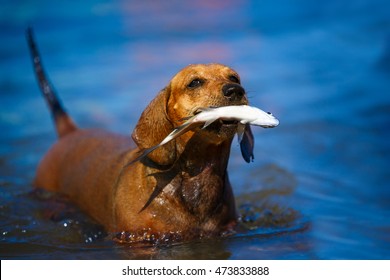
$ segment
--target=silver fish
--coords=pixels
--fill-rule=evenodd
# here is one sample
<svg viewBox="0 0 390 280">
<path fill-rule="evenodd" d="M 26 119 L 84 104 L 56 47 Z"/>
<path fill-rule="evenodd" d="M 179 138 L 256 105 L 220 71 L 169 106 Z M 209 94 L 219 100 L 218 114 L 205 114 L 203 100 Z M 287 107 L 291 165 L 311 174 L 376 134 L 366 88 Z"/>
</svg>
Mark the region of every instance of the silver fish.
<svg viewBox="0 0 390 280">
<path fill-rule="evenodd" d="M 252 157 L 253 161 L 253 148 L 254 142 L 252 133 L 249 126 L 250 125 L 260 126 L 264 128 L 270 128 L 275 127 L 280 123 L 273 115 L 258 108 L 245 105 L 240 105 L 238 106 L 227 106 L 219 107 L 199 108 L 194 116 L 186 118 L 186 121 L 181 125 L 176 128 L 165 138 L 158 144 L 150 148 L 146 149 L 136 158 L 127 164 L 126 166 L 130 165 L 146 156 L 151 152 L 190 130 L 199 125 L 199 123 L 204 123 L 202 130 L 217 120 L 236 121 L 238 122 L 237 130 L 238 140 L 241 146 L 241 151 L 244 158 L 248 163 Z"/>
<path fill-rule="evenodd" d="M 279 122 L 271 113 L 265 112 L 259 108 L 253 107 L 246 105 L 242 105 L 238 106 L 226 106 L 214 108 L 202 108 L 198 109 L 199 113 L 189 119 L 184 125 L 188 123 L 205 123 L 203 129 L 218 119 L 223 120 L 238 121 L 238 127 L 237 131 L 239 142 L 241 142 L 245 127 L 246 124 L 260 126 L 264 128 L 269 128 L 277 126 Z"/>
</svg>

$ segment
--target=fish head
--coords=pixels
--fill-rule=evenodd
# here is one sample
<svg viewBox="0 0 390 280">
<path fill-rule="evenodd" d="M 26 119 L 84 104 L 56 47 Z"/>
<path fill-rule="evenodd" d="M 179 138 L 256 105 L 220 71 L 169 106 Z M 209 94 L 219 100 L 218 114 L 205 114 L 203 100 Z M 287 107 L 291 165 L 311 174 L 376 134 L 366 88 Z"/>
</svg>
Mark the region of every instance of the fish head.
<svg viewBox="0 0 390 280">
<path fill-rule="evenodd" d="M 257 111 L 257 117 L 256 119 L 251 121 L 250 124 L 253 125 L 260 126 L 264 128 L 271 128 L 275 127 L 279 125 L 279 120 L 270 112 L 266 112 L 258 108 L 252 107 L 252 109 Z"/>
</svg>

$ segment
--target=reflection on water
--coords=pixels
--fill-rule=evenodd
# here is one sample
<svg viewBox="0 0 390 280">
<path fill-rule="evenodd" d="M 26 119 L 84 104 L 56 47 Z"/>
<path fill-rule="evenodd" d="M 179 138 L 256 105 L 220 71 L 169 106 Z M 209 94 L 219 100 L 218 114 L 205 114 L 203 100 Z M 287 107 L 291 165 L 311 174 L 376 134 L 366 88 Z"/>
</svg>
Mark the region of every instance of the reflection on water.
<svg viewBox="0 0 390 280">
<path fill-rule="evenodd" d="M 293 209 L 284 207 L 281 203 L 272 202 L 272 197 L 284 196 L 290 193 L 289 186 L 275 184 L 273 181 L 267 190 L 245 194 L 237 197 L 239 205 L 240 223 L 236 234 L 224 238 L 214 239 L 207 239 L 184 243 L 154 247 L 147 244 L 116 244 L 110 235 L 106 234 L 102 228 L 80 212 L 78 208 L 72 205 L 60 196 L 41 190 L 36 190 L 18 194 L 12 197 L 12 201 L 6 207 L 2 207 L 2 214 L 11 216 L 17 223 L 2 224 L 2 256 L 8 258 L 75 258 L 70 256 L 75 254 L 81 258 L 103 258 L 109 254 L 111 258 L 164 259 L 174 258 L 179 259 L 219 259 L 236 258 L 230 248 L 236 244 L 249 244 L 249 252 L 266 249 L 256 244 L 266 241 L 304 233 L 308 228 L 308 223 L 302 219 L 299 213 Z M 283 178 L 284 174 L 280 173 L 278 178 Z M 264 254 L 263 258 L 268 258 Z"/>
<path fill-rule="evenodd" d="M 26 2 L 4 1 L 0 16 L 0 151 L 0 258 L 45 259 L 348 259 L 388 259 L 390 255 L 390 190 L 389 186 L 390 128 L 390 63 L 389 4 L 382 0 L 345 3 L 334 0 L 321 3 L 301 0 L 293 5 L 286 1 L 197 1 L 196 5 L 181 1 L 158 3 L 148 1 L 103 3 L 93 0 L 54 8 L 49 0 L 39 6 Z M 82 213 L 59 198 L 44 192 L 32 192 L 31 183 L 39 160 L 55 139 L 52 122 L 36 87 L 23 32 L 29 23 L 34 27 L 46 67 L 69 112 L 82 127 L 101 127 L 129 135 L 144 107 L 179 69 L 190 63 L 215 61 L 229 65 L 239 72 L 252 104 L 271 112 L 281 120 L 279 127 L 269 130 L 255 128 L 255 163 L 243 163 L 236 141 L 232 146 L 229 173 L 236 196 L 241 221 L 235 236 L 156 247 L 133 247 L 117 244 Z"/>
</svg>

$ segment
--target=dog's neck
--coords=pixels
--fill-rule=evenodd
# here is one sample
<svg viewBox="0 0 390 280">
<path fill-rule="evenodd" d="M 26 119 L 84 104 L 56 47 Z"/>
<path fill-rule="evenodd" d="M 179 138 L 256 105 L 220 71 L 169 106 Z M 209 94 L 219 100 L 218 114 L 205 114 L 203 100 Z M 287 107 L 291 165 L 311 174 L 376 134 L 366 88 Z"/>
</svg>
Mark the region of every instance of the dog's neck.
<svg viewBox="0 0 390 280">
<path fill-rule="evenodd" d="M 205 230 L 215 230 L 215 228 L 222 228 L 232 221 L 236 218 L 235 206 L 234 199 L 227 173 L 227 167 L 232 139 L 227 139 L 217 144 L 215 144 L 205 141 L 200 135 L 193 135 L 195 136 L 180 143 L 180 139 L 176 139 L 176 153 L 178 156 L 174 164 L 169 167 L 165 166 L 161 167 L 147 158 L 143 160 L 144 164 L 150 168 L 147 173 L 154 178 L 155 185 L 149 198 L 142 210 L 146 209 L 157 197 L 162 196 L 163 201 L 169 201 L 177 207 L 181 206 L 181 210 L 184 216 L 191 215 L 195 224 L 192 226 L 201 228 Z M 166 211 L 167 208 L 165 204 L 157 203 L 153 207 L 160 207 L 159 204 L 163 205 L 163 209 L 159 209 L 158 212 Z"/>
<path fill-rule="evenodd" d="M 227 166 L 230 153 L 231 138 L 219 144 L 213 144 L 202 141 L 195 136 L 186 144 L 184 149 L 181 153 L 176 165 L 177 174 L 175 180 L 176 195 L 181 200 L 183 205 L 187 210 L 195 215 L 199 215 L 200 219 L 210 216 L 226 203 L 226 199 L 227 193 L 231 194 L 230 186 L 227 176 Z"/>
</svg>

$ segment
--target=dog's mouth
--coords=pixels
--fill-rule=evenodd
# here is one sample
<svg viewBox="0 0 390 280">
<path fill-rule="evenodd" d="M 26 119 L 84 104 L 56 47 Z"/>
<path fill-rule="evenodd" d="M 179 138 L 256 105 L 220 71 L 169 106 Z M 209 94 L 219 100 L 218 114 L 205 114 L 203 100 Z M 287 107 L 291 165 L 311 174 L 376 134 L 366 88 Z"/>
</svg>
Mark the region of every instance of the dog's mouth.
<svg viewBox="0 0 390 280">
<path fill-rule="evenodd" d="M 200 126 L 202 130 L 213 133 L 214 134 L 220 136 L 218 137 L 225 136 L 229 137 L 232 136 L 236 133 L 237 129 L 237 124 L 238 126 L 239 121 L 235 120 L 231 120 L 217 119 L 212 123 L 207 126 L 207 127 L 203 128 Z M 196 115 L 203 111 L 199 108 L 197 108 L 193 111 L 193 115 Z M 208 108 L 217 108 L 221 106 L 219 106 L 211 106 Z"/>
<path fill-rule="evenodd" d="M 201 129 L 210 133 L 209 136 L 212 134 L 218 137 L 218 139 L 223 139 L 233 137 L 237 131 L 238 121 L 224 120 L 217 120 L 205 128 Z"/>
<path fill-rule="evenodd" d="M 238 121 L 232 120 L 219 120 L 219 122 L 221 125 L 228 126 L 236 126 L 238 123 Z"/>
</svg>

